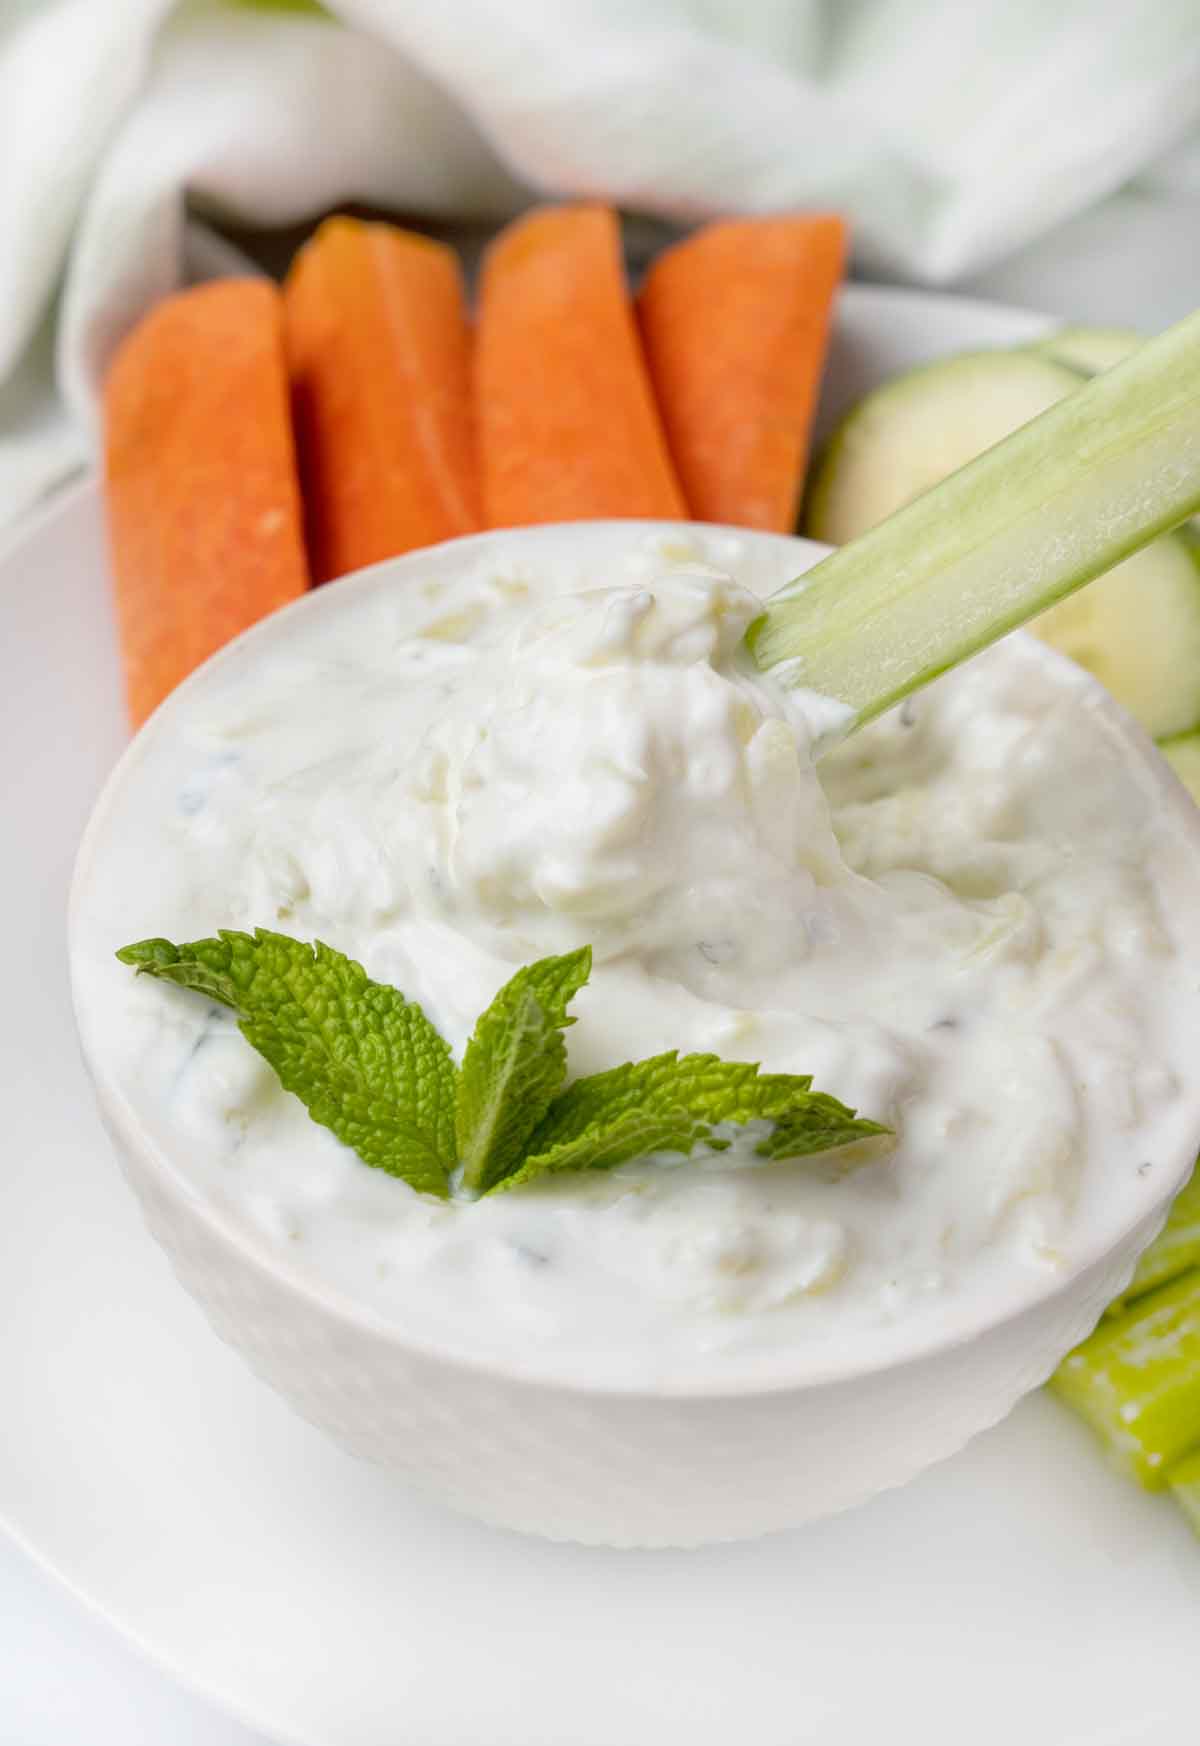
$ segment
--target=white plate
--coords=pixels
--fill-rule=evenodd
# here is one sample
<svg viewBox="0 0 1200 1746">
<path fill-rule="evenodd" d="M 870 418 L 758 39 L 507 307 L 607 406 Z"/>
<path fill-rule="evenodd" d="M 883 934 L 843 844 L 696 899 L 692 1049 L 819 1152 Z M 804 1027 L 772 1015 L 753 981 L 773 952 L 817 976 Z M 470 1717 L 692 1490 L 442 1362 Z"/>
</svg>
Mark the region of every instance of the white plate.
<svg viewBox="0 0 1200 1746">
<path fill-rule="evenodd" d="M 918 1740 L 934 1746 L 1174 1746 L 1194 1736 L 1200 1549 L 1171 1507 L 1110 1476 L 1085 1433 L 1047 1398 L 1034 1399 L 956 1460 L 853 1514 L 769 1541 L 690 1553 L 614 1553 L 526 1541 L 443 1514 L 336 1450 L 261 1387 L 215 1339 L 142 1229 L 93 1114 L 72 1034 L 65 975 L 62 913 L 73 849 L 92 797 L 123 739 L 97 493 L 84 487 L 0 558 L 0 888 L 6 942 L 1 1068 L 7 1133 L 0 1179 L 0 1402 L 0 1516 L 22 1544 L 160 1663 L 264 1731 L 309 1746 L 795 1746 Z M 859 289 L 845 295 L 827 400 L 839 404 L 882 375 L 943 351 L 1024 340 L 1044 325 L 1031 315 L 936 297 Z"/>
</svg>

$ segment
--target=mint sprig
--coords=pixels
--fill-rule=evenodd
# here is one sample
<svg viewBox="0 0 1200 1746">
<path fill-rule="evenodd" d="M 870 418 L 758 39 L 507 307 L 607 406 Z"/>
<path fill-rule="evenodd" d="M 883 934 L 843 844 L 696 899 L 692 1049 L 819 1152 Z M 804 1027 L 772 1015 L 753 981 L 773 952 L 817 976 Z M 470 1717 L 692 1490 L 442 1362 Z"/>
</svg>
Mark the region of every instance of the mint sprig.
<svg viewBox="0 0 1200 1746">
<path fill-rule="evenodd" d="M 164 939 L 148 939 L 118 951 L 120 961 L 234 1009 L 242 1032 L 315 1118 L 371 1165 L 401 1177 L 417 1189 L 446 1197 L 457 1169 L 464 1189 L 476 1195 L 519 1187 L 536 1178 L 565 1171 L 607 1169 L 652 1152 L 690 1153 L 698 1144 L 727 1145 L 717 1126 L 762 1121 L 773 1124 L 755 1149 L 766 1160 L 782 1160 L 840 1148 L 891 1131 L 811 1087 L 810 1076 L 760 1073 L 756 1064 L 672 1051 L 582 1078 L 565 1089 L 567 1006 L 591 973 L 591 948 L 537 961 L 515 973 L 480 1018 L 457 1069 L 448 1046 L 417 1004 L 368 977 L 360 964 L 327 946 L 259 929 L 253 935 L 223 930 L 216 937 L 177 946 Z"/>
</svg>

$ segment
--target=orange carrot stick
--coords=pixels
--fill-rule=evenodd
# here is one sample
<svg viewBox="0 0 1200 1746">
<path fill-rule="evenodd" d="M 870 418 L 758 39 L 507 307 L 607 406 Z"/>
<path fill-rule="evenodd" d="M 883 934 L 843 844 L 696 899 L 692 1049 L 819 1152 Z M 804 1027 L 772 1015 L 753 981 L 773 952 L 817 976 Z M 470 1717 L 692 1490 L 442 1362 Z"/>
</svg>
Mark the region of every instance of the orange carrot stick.
<svg viewBox="0 0 1200 1746">
<path fill-rule="evenodd" d="M 832 301 L 843 272 L 846 228 L 836 215 L 799 215 L 724 220 L 708 225 L 660 255 L 647 274 L 637 305 L 646 353 L 676 467 L 695 518 L 789 533 L 794 527 L 825 352 Z"/>
<path fill-rule="evenodd" d="M 596 204 L 542 208 L 508 226 L 486 252 L 481 278 L 476 377 L 476 395 L 485 517 L 489 526 L 607 517 L 683 518 L 688 513 L 670 458 L 650 385 L 623 276 L 618 225 L 613 210 Z"/>
<path fill-rule="evenodd" d="M 107 379 L 104 398 L 106 496 L 117 611 L 130 715 L 135 726 L 199 663 L 256 620 L 305 591 L 308 579 L 284 365 L 281 300 L 274 286 L 261 279 L 215 281 L 169 298 L 154 309 L 119 347 Z"/>
<path fill-rule="evenodd" d="M 480 526 L 479 490 L 470 405 L 470 336 L 459 264 L 451 248 L 391 226 L 335 217 L 324 223 L 294 261 L 285 286 L 285 330 L 314 578 L 321 582 L 393 555 L 475 530 Z"/>
</svg>

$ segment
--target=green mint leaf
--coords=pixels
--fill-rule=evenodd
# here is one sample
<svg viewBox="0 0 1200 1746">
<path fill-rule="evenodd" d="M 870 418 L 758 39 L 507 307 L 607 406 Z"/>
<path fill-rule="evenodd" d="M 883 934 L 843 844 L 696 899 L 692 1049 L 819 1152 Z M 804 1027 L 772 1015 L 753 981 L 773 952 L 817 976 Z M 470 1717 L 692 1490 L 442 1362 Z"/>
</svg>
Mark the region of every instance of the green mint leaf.
<svg viewBox="0 0 1200 1746">
<path fill-rule="evenodd" d="M 568 1170 L 609 1168 L 651 1151 L 691 1152 L 695 1145 L 710 1138 L 714 1124 L 774 1120 L 776 1128 L 759 1149 L 764 1156 L 791 1157 L 843 1145 L 868 1133 L 886 1132 L 876 1124 L 857 1121 L 853 1112 L 826 1094 L 812 1093 L 810 1076 L 759 1073 L 756 1064 L 725 1061 L 711 1053 L 680 1056 L 673 1051 L 578 1080 L 554 1101 L 544 1119 L 529 1139 L 526 1161 L 496 1186 L 510 1189 L 543 1174 Z M 779 1151 L 770 1150 L 779 1136 Z"/>
<path fill-rule="evenodd" d="M 524 1164 L 498 1186 L 511 1188 L 549 1171 L 609 1168 L 652 1150 L 689 1152 L 719 1120 L 746 1120 L 755 1112 L 757 1069 L 750 1064 L 724 1062 L 712 1054 L 680 1056 L 671 1051 L 576 1080 L 551 1106 L 545 1119 L 531 1135 Z M 759 1095 L 778 1099 L 777 1076 L 770 1076 Z M 796 1081 L 805 1090 L 809 1081 Z"/>
<path fill-rule="evenodd" d="M 771 1134 L 756 1146 L 756 1153 L 767 1159 L 778 1161 L 814 1154 L 846 1146 L 867 1138 L 890 1135 L 892 1129 L 861 1116 L 828 1094 L 811 1093 L 779 1119 Z"/>
<path fill-rule="evenodd" d="M 592 950 L 584 948 L 574 952 L 544 959 L 522 969 L 503 986 L 477 1023 L 464 1055 L 457 1086 L 455 1126 L 464 1187 L 484 1194 L 521 1164 L 530 1136 L 545 1116 L 566 1075 L 567 1063 L 563 1029 L 574 1021 L 567 1016 L 567 1005 L 589 978 Z"/>
<path fill-rule="evenodd" d="M 134 966 L 141 973 L 147 973 L 202 994 L 223 1005 L 239 1010 L 238 987 L 229 973 L 229 951 L 220 939 L 204 940 L 180 947 L 163 938 L 154 938 L 131 944 L 115 954 L 121 962 Z"/>
<path fill-rule="evenodd" d="M 607 1169 L 654 1151 L 688 1153 L 710 1133 L 710 1125 L 691 1116 L 682 1106 L 670 1106 L 656 1112 L 631 1110 L 609 1122 L 599 1117 L 595 1125 L 571 1139 L 530 1152 L 520 1167 L 496 1185 L 497 1190 L 510 1190 L 543 1175 L 571 1171 Z M 540 1143 L 536 1132 L 530 1148 Z"/>
<path fill-rule="evenodd" d="M 312 1116 L 369 1164 L 402 1178 L 418 1190 L 446 1197 L 454 1158 L 455 1069 L 449 1048 L 419 1007 L 392 988 L 369 979 L 360 964 L 318 941 L 313 945 L 259 928 L 253 935 L 221 929 L 217 937 L 176 946 L 161 939 L 138 942 L 116 953 L 121 961 L 235 1009 L 243 1035 L 273 1067 L 285 1089 L 298 1096 Z"/>
</svg>

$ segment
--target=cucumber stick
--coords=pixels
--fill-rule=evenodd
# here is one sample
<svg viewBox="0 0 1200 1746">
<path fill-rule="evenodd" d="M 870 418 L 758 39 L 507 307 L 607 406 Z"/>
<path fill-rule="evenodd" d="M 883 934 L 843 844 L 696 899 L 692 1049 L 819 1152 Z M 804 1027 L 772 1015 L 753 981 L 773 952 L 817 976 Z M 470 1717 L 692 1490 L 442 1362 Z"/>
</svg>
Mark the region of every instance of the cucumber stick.
<svg viewBox="0 0 1200 1746">
<path fill-rule="evenodd" d="M 1038 351 L 968 353 L 915 370 L 868 395 L 845 419 L 820 465 L 809 498 L 805 528 L 813 537 L 839 546 L 858 535 L 1079 387 L 1080 374 Z M 1033 631 L 1093 672 L 1154 737 L 1180 735 L 1200 724 L 1200 569 L 1182 535 L 1165 534 L 1095 583 L 1033 621 Z M 1071 335 L 1111 338 L 1102 330 L 1076 329 Z"/>
<path fill-rule="evenodd" d="M 1094 1428 L 1116 1462 L 1148 1488 L 1164 1485 L 1174 1465 L 1200 1448 L 1200 1270 L 1194 1269 L 1168 1284 L 1141 1297 L 1119 1317 L 1103 1320 L 1097 1330 L 1064 1360 L 1051 1382 L 1050 1387 Z"/>
</svg>

